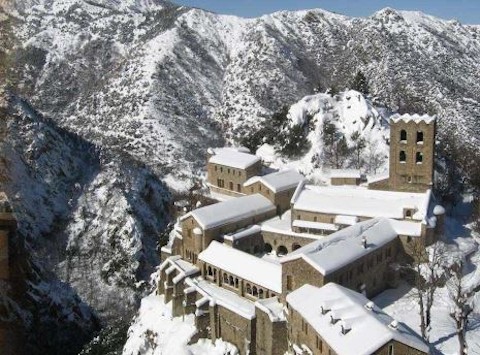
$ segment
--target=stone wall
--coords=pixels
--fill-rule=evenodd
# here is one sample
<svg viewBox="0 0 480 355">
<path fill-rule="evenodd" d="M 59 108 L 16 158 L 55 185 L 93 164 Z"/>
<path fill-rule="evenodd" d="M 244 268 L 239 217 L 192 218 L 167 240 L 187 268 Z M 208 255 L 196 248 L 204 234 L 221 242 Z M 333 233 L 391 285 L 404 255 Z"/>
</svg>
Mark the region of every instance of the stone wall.
<svg viewBox="0 0 480 355">
<path fill-rule="evenodd" d="M 300 349 L 303 345 L 307 346 L 314 355 L 331 355 L 336 353 L 329 347 L 327 342 L 312 328 L 310 324 L 305 321 L 301 315 L 288 305 L 288 340 L 291 345 L 296 344 Z M 293 354 L 294 353 L 292 345 L 289 350 Z"/>
<path fill-rule="evenodd" d="M 257 355 L 284 355 L 288 349 L 287 334 L 287 324 L 285 320 L 281 321 L 272 321 L 269 316 L 269 315 L 262 311 L 260 308 L 256 307 L 256 351 Z"/>
<path fill-rule="evenodd" d="M 197 263 L 198 254 L 207 248 L 211 241 L 216 240 L 221 241 L 224 234 L 235 232 L 242 228 L 258 223 L 258 222 L 266 220 L 275 216 L 276 211 L 273 210 L 268 212 L 263 213 L 234 222 L 225 224 L 214 228 L 203 230 L 196 220 L 191 216 L 188 217 L 181 222 L 183 239 L 182 246 L 182 257 L 187 260 L 193 263 Z M 202 235 L 198 236 L 194 235 L 193 231 L 196 227 L 202 230 Z"/>
<path fill-rule="evenodd" d="M 254 255 L 260 253 L 264 251 L 264 245 L 263 238 L 261 232 L 259 232 L 248 236 L 234 240 L 224 239 L 224 244 L 247 253 Z"/>
<path fill-rule="evenodd" d="M 297 289 L 306 284 L 310 284 L 319 287 L 323 286 L 325 282 L 323 275 L 303 259 L 297 259 L 282 263 L 282 290 L 281 301 L 285 304 L 286 297 L 289 293 Z"/>
<path fill-rule="evenodd" d="M 224 307 L 216 305 L 210 308 L 210 327 L 212 331 L 212 340 L 214 341 L 220 338 L 227 342 L 234 344 L 238 348 L 240 355 L 256 354 L 256 319 L 246 319 Z"/>
<path fill-rule="evenodd" d="M 260 161 L 245 169 L 239 169 L 228 166 L 210 163 L 207 163 L 207 181 L 211 186 L 220 188 L 238 193 L 244 193 L 243 183 L 244 183 L 250 178 L 260 174 L 262 167 L 262 165 Z"/>
<path fill-rule="evenodd" d="M 336 177 L 332 177 L 331 180 L 331 185 L 337 186 L 344 185 L 360 185 L 361 180 L 360 178 L 356 178 Z"/>
<path fill-rule="evenodd" d="M 363 292 L 367 297 L 371 297 L 381 292 L 390 287 L 394 287 L 398 279 L 397 273 L 391 268 L 391 264 L 396 261 L 397 255 L 400 251 L 400 244 L 397 238 L 378 249 L 350 263 L 331 273 L 324 275 L 300 257 L 294 260 L 282 263 L 282 300 L 284 301 L 288 293 L 306 284 L 310 284 L 314 286 L 320 287 L 330 282 L 334 282 L 358 292 Z"/>
<path fill-rule="evenodd" d="M 289 209 L 290 209 L 290 202 L 293 195 L 295 191 L 296 187 L 288 189 L 275 193 L 265 185 L 259 181 L 258 181 L 244 188 L 244 192 L 249 195 L 258 193 L 269 199 L 277 208 L 277 214 L 281 214 Z"/>
<path fill-rule="evenodd" d="M 269 249 L 271 246 L 271 250 L 278 252 L 281 247 L 284 247 L 287 251 L 289 253 L 312 242 L 317 239 L 297 236 L 293 236 L 288 234 L 278 233 L 267 231 L 262 231 L 262 235 L 264 246 L 264 250 L 268 252 L 270 251 Z"/>
</svg>

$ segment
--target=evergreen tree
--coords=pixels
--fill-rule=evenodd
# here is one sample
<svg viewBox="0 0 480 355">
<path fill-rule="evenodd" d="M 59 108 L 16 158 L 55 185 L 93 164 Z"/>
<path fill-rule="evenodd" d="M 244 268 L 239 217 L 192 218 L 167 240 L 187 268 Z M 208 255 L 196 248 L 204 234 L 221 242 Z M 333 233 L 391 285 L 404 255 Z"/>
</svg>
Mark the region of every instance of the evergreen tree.
<svg viewBox="0 0 480 355">
<path fill-rule="evenodd" d="M 363 73 L 362 71 L 358 71 L 353 79 L 351 83 L 351 87 L 352 89 L 364 94 L 364 95 L 368 95 L 369 93 L 369 88 L 367 79 Z"/>
</svg>

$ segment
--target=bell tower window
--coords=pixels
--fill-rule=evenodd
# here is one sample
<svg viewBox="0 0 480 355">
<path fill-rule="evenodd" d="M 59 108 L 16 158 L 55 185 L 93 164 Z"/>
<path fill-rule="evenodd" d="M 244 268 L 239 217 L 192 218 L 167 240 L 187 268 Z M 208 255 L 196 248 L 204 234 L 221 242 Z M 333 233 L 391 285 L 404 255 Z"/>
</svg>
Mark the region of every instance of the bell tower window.
<svg viewBox="0 0 480 355">
<path fill-rule="evenodd" d="M 417 164 L 421 164 L 423 161 L 423 153 L 419 152 L 417 152 L 416 155 L 416 162 Z"/>
<path fill-rule="evenodd" d="M 416 140 L 417 143 L 423 143 L 424 139 L 424 135 L 423 131 L 417 131 L 417 135 Z"/>
<path fill-rule="evenodd" d="M 402 163 L 406 162 L 406 155 L 405 151 L 400 151 L 399 157 L 399 161 Z"/>
<path fill-rule="evenodd" d="M 406 130 L 402 129 L 400 132 L 400 141 L 405 141 L 406 143 L 407 139 L 407 134 Z"/>
</svg>

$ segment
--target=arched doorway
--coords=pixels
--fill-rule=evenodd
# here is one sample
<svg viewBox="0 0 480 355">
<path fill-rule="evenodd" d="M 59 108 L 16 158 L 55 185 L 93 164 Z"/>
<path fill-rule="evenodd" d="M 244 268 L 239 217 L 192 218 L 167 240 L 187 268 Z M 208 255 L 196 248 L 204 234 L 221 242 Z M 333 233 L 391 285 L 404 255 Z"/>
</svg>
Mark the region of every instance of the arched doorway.
<svg viewBox="0 0 480 355">
<path fill-rule="evenodd" d="M 281 245 L 277 248 L 277 255 L 279 256 L 283 256 L 287 254 L 288 253 L 288 249 L 285 246 Z"/>
</svg>

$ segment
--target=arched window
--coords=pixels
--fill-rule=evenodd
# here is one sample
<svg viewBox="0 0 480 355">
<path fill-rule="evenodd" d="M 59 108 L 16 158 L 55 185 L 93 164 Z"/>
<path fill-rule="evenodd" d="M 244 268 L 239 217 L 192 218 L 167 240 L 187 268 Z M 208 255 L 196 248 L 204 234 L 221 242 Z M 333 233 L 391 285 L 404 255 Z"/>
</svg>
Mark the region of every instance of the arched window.
<svg viewBox="0 0 480 355">
<path fill-rule="evenodd" d="M 419 143 L 423 142 L 424 138 L 424 134 L 423 131 L 417 131 L 417 133 L 416 142 Z"/>
<path fill-rule="evenodd" d="M 267 242 L 264 246 L 264 251 L 267 253 L 271 253 L 273 248 L 272 249 L 272 245 L 268 243 Z"/>
<path fill-rule="evenodd" d="M 292 247 L 292 251 L 294 251 L 300 248 L 301 246 L 299 244 L 295 243 L 293 243 Z"/>
<path fill-rule="evenodd" d="M 229 285 L 234 286 L 234 280 L 232 276 L 230 276 L 229 279 Z"/>
<path fill-rule="evenodd" d="M 211 266 L 209 266 L 208 269 L 208 274 L 209 276 L 213 276 L 213 271 Z"/>
<path fill-rule="evenodd" d="M 287 254 L 288 252 L 287 248 L 285 246 L 281 245 L 277 248 L 277 255 L 279 256 L 283 256 Z"/>
<path fill-rule="evenodd" d="M 399 161 L 402 162 L 406 162 L 406 155 L 405 151 L 400 151 L 399 156 Z"/>
<path fill-rule="evenodd" d="M 253 296 L 257 297 L 258 295 L 258 290 L 256 286 L 253 286 L 252 292 Z"/>
<path fill-rule="evenodd" d="M 223 274 L 223 281 L 224 283 L 228 283 L 228 275 L 227 274 Z"/>
<path fill-rule="evenodd" d="M 235 278 L 235 287 L 238 288 L 239 286 L 239 279 L 237 278 Z"/>
<path fill-rule="evenodd" d="M 400 132 L 400 141 L 407 141 L 407 134 L 406 130 L 402 129 Z"/>
<path fill-rule="evenodd" d="M 263 289 L 259 289 L 258 294 L 260 299 L 264 298 L 264 293 Z"/>
<path fill-rule="evenodd" d="M 423 161 L 423 153 L 421 152 L 417 152 L 416 155 L 416 163 L 422 163 Z"/>
<path fill-rule="evenodd" d="M 246 288 L 247 295 L 248 294 L 252 294 L 252 292 L 251 285 L 247 283 Z"/>
</svg>

